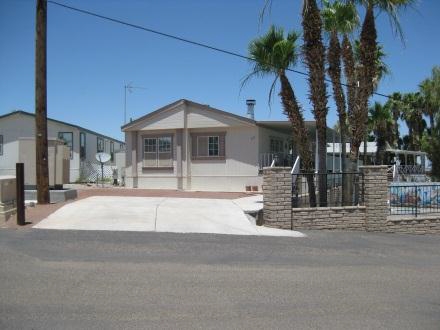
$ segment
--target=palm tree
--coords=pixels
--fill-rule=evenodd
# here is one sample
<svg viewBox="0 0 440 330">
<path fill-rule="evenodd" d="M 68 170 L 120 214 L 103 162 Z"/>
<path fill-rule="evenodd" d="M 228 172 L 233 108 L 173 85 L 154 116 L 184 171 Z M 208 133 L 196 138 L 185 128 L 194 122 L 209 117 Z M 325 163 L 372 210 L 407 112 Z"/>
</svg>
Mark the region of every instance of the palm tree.
<svg viewBox="0 0 440 330">
<path fill-rule="evenodd" d="M 413 150 L 420 150 L 421 146 L 421 141 L 423 132 L 426 124 L 423 118 L 424 100 L 423 96 L 418 92 L 414 93 L 407 93 L 403 95 L 403 107 L 402 118 L 406 123 L 408 127 L 409 134 L 409 138 L 408 149 Z"/>
<path fill-rule="evenodd" d="M 319 161 L 318 168 L 318 173 L 320 174 L 319 187 L 319 194 L 320 206 L 327 206 L 327 181 L 325 176 L 327 168 L 326 164 L 327 144 L 327 126 L 326 119 L 328 111 L 327 104 L 327 97 L 325 79 L 325 48 L 322 41 L 322 23 L 319 9 L 315 0 L 303 0 L 302 16 L 303 38 L 304 42 L 303 46 L 304 60 L 306 66 L 309 72 L 310 99 L 313 105 L 313 112 L 315 119 L 318 138 L 318 157 Z"/>
<path fill-rule="evenodd" d="M 432 73 L 430 78 L 426 79 L 419 85 L 419 89 L 426 102 L 425 103 L 424 114 L 428 116 L 430 121 L 430 130 L 434 129 L 434 118 L 440 110 L 440 67 L 436 66 L 432 69 Z"/>
<path fill-rule="evenodd" d="M 392 114 L 393 120 L 393 136 L 392 143 L 393 147 L 399 148 L 400 147 L 400 143 L 399 126 L 398 121 L 403 111 L 403 102 L 401 93 L 397 92 L 396 92 L 391 95 L 391 96 L 387 102 L 386 105 L 390 110 Z"/>
<path fill-rule="evenodd" d="M 377 90 L 379 83 L 383 78 L 386 75 L 390 74 L 390 70 L 388 66 L 384 61 L 386 54 L 383 50 L 383 46 L 381 44 L 377 44 L 376 48 L 375 59 L 375 73 L 373 79 L 373 91 Z M 356 40 L 354 44 L 354 54 L 357 71 L 358 75 L 362 72 L 362 66 L 360 60 L 360 41 Z M 366 130 L 364 140 L 364 164 L 366 164 L 367 156 L 367 146 L 368 132 Z"/>
<path fill-rule="evenodd" d="M 269 75 L 275 77 L 269 93 L 269 103 L 277 81 L 279 80 L 281 84 L 281 89 L 279 95 L 281 98 L 284 114 L 288 117 L 292 125 L 293 133 L 293 140 L 301 158 L 301 164 L 304 171 L 309 174 L 313 172 L 312 150 L 304 120 L 302 110 L 296 99 L 292 86 L 286 75 L 286 69 L 296 64 L 298 56 L 298 52 L 296 43 L 298 39 L 299 35 L 294 32 L 289 33 L 285 38 L 283 29 L 271 26 L 268 32 L 263 36 L 252 41 L 249 46 L 249 56 L 253 62 L 253 69 L 243 81 L 242 86 L 251 78 L 255 76 L 260 77 Z M 316 206 L 315 186 L 314 184 L 313 175 L 308 175 L 307 180 L 309 188 L 309 198 L 311 206 Z"/>
<path fill-rule="evenodd" d="M 341 79 L 341 60 L 343 51 L 338 37 L 339 33 L 343 34 L 345 39 L 348 34 L 352 32 L 354 28 L 358 23 L 358 18 L 355 6 L 351 3 L 344 3 L 340 1 L 336 1 L 332 4 L 327 0 L 323 2 L 324 6 L 321 12 L 325 30 L 330 34 L 328 50 L 327 51 L 328 72 L 332 82 L 333 94 L 337 109 L 339 120 L 339 128 L 341 144 L 341 169 L 343 173 L 346 173 L 346 146 L 345 142 L 348 134 L 346 99 Z M 346 185 L 346 178 L 343 174 L 342 178 L 343 196 L 343 204 L 350 203 L 350 193 L 349 189 Z M 349 98 L 353 98 L 348 90 Z"/>
<path fill-rule="evenodd" d="M 361 28 L 359 54 L 360 59 L 359 78 L 359 86 L 356 98 L 355 113 L 353 116 L 355 118 L 350 156 L 353 160 L 357 159 L 359 152 L 359 146 L 364 136 L 367 123 L 368 101 L 374 90 L 374 79 L 377 72 L 376 62 L 377 48 L 377 35 L 374 10 L 376 9 L 387 14 L 397 33 L 402 36 L 402 30 L 399 23 L 398 16 L 398 10 L 411 4 L 416 0 L 355 0 L 365 6 L 366 10 L 365 17 Z"/>
<path fill-rule="evenodd" d="M 376 48 L 375 59 L 374 57 L 375 63 L 375 73 L 373 77 L 373 91 L 377 91 L 380 81 L 387 75 L 391 74 L 390 69 L 384 60 L 387 55 L 384 51 L 383 45 L 377 42 Z M 360 40 L 355 40 L 354 45 L 354 53 L 355 65 L 359 70 L 358 72 L 360 73 L 362 65 L 360 55 L 361 50 L 360 49 Z"/>
<path fill-rule="evenodd" d="M 387 144 L 392 138 L 391 129 L 393 125 L 393 120 L 391 112 L 387 105 L 383 105 L 378 102 L 375 102 L 374 106 L 370 107 L 369 112 L 369 129 L 374 133 L 376 144 L 377 149 L 376 154 L 376 164 L 383 165 L 384 163 L 384 157 L 386 149 Z"/>
</svg>

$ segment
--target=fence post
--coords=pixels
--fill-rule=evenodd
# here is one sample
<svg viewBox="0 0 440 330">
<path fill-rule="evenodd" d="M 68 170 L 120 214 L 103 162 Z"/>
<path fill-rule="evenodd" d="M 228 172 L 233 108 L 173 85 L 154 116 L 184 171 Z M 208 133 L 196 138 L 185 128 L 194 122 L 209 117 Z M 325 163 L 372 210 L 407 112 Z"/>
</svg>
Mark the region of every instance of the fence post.
<svg viewBox="0 0 440 330">
<path fill-rule="evenodd" d="M 380 166 L 359 166 L 364 176 L 364 182 L 365 188 L 364 201 L 366 208 L 366 218 L 365 229 L 368 231 L 381 231 L 386 224 L 388 212 L 388 203 L 387 205 L 388 195 L 387 166 L 385 164 Z"/>
<path fill-rule="evenodd" d="M 25 208 L 24 185 L 24 163 L 16 163 L 16 192 L 17 214 L 17 225 L 21 225 L 19 226 L 25 225 Z"/>
<path fill-rule="evenodd" d="M 272 168 L 263 168 L 263 212 L 264 222 L 265 226 L 286 229 L 291 229 L 292 203 L 292 176 L 290 172 L 291 168 L 287 167 L 272 167 Z"/>
<path fill-rule="evenodd" d="M 415 187 L 415 214 L 416 218 L 418 214 L 418 190 L 416 185 Z"/>
</svg>

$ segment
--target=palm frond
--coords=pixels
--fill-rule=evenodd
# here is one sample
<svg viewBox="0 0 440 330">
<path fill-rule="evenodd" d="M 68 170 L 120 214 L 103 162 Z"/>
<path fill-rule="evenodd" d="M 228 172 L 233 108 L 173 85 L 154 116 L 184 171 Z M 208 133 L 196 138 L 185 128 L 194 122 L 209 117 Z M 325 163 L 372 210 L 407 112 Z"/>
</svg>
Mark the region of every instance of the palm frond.
<svg viewBox="0 0 440 330">
<path fill-rule="evenodd" d="M 265 14 L 266 14 L 268 11 L 270 15 L 272 4 L 272 0 L 265 0 L 264 6 L 260 12 L 259 17 L 259 26 L 261 26 L 263 22 Z"/>
<path fill-rule="evenodd" d="M 268 102 L 269 110 L 269 114 L 271 114 L 271 110 L 272 110 L 271 106 L 273 98 L 273 93 L 275 89 L 276 84 L 278 80 L 279 76 L 277 74 L 274 79 L 272 83 L 269 91 Z"/>
</svg>

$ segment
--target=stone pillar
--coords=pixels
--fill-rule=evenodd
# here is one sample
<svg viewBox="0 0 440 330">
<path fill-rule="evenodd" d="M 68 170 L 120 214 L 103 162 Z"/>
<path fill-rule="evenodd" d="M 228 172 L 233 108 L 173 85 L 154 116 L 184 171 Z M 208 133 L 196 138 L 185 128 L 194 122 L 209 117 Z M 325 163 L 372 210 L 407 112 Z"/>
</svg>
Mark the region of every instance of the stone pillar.
<svg viewBox="0 0 440 330">
<path fill-rule="evenodd" d="M 272 167 L 272 168 L 263 168 L 263 208 L 264 226 L 287 229 L 292 229 L 291 216 L 292 211 L 291 206 L 291 193 L 292 183 L 291 168 L 287 167 Z"/>
<path fill-rule="evenodd" d="M 365 227 L 367 231 L 380 231 L 384 230 L 386 226 L 387 216 L 389 212 L 388 202 L 388 193 L 387 168 L 386 164 L 381 166 L 360 166 L 360 170 L 364 175 L 364 203 L 366 207 L 366 220 Z"/>
</svg>

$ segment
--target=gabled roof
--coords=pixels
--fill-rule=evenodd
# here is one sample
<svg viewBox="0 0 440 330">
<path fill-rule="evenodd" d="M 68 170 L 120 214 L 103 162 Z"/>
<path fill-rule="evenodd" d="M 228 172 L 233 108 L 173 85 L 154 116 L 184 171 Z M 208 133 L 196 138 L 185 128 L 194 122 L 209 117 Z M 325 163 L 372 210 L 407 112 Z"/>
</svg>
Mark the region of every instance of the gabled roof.
<svg viewBox="0 0 440 330">
<path fill-rule="evenodd" d="M 169 111 L 179 106 L 184 105 L 188 105 L 193 106 L 205 111 L 212 112 L 244 122 L 248 124 L 256 124 L 255 120 L 251 119 L 218 109 L 210 107 L 209 105 L 202 104 L 192 101 L 185 99 L 181 99 L 158 109 L 141 117 L 126 124 L 121 127 L 122 132 L 123 131 L 145 120 L 147 120 L 163 112 Z"/>
<path fill-rule="evenodd" d="M 49 120 L 53 122 L 54 122 L 69 126 L 79 129 L 81 131 L 90 133 L 106 139 L 112 140 L 116 142 L 125 144 L 125 142 L 116 139 L 99 133 L 85 128 L 77 125 L 65 122 L 50 118 L 46 118 Z M 16 110 L 9 113 L 2 115 L 0 115 L 0 119 L 19 114 L 35 117 L 35 114 L 21 110 Z"/>
</svg>

